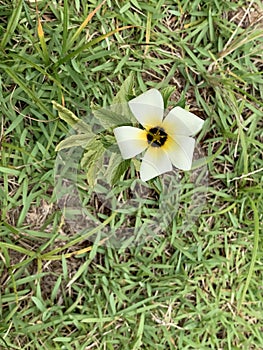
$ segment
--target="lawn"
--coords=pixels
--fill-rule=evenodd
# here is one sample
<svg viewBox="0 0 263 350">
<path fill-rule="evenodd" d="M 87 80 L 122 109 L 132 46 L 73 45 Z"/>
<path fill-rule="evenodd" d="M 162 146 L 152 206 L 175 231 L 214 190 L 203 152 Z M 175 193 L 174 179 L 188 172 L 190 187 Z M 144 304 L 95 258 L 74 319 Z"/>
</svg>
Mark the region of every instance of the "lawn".
<svg viewBox="0 0 263 350">
<path fill-rule="evenodd" d="M 248 1 L 196 0 L 100 1 L 68 0 L 0 0 L 0 104 L 1 108 L 0 153 L 0 349 L 52 350 L 123 349 L 201 349 L 263 349 L 263 242 L 262 237 L 263 203 L 263 5 L 261 0 Z M 176 105 L 189 110 L 204 121 L 202 129 L 196 136 L 196 153 L 191 172 L 178 170 L 145 183 L 139 180 L 139 160 L 123 161 L 115 153 L 105 173 L 103 167 L 109 158 L 103 154 L 114 149 L 110 108 L 115 103 L 125 109 L 123 119 L 130 117 L 126 102 L 152 88 L 158 89 L 162 94 L 168 111 Z M 89 129 L 96 130 L 96 136 L 83 151 L 82 139 L 88 138 Z M 98 175 L 104 179 L 106 185 L 94 190 Z M 131 201 L 118 211 L 118 199 Z M 77 147 L 61 147 L 74 139 Z M 85 214 L 84 230 L 79 216 L 80 212 Z M 114 115 L 121 118 L 117 106 Z"/>
</svg>

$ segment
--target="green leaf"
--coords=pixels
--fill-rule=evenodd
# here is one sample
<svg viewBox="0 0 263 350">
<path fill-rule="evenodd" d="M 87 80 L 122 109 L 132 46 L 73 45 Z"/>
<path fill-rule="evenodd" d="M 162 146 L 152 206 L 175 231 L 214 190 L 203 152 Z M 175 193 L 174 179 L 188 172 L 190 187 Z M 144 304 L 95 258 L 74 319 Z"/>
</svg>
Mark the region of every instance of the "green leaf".
<svg viewBox="0 0 263 350">
<path fill-rule="evenodd" d="M 79 132 L 83 133 L 92 134 L 93 134 L 91 127 L 76 116 L 71 111 L 54 101 L 52 101 L 54 108 L 58 110 L 59 118 L 65 121 L 73 128 Z"/>
<path fill-rule="evenodd" d="M 96 177 L 103 164 L 102 165 L 103 158 L 103 154 L 105 150 L 104 146 L 101 140 L 98 136 L 96 136 L 90 140 L 86 146 L 86 151 L 83 156 L 81 160 L 81 166 L 86 172 L 87 170 L 87 180 L 90 186 L 93 187 L 95 183 Z"/>
<path fill-rule="evenodd" d="M 89 151 L 85 152 L 81 160 L 81 166 L 84 170 L 88 169 L 90 165 L 96 158 L 97 151 L 95 150 L 87 150 Z"/>
<path fill-rule="evenodd" d="M 118 106 L 119 110 L 120 111 L 114 111 L 112 107 L 114 106 L 110 106 L 107 108 L 101 108 L 95 109 L 92 105 L 94 117 L 99 121 L 100 125 L 104 127 L 105 129 L 109 129 L 119 125 L 130 124 L 131 122 L 129 118 L 128 119 L 126 114 L 122 114 L 122 106 L 120 105 Z"/>
<path fill-rule="evenodd" d="M 131 97 L 133 93 L 134 81 L 134 75 L 132 72 L 126 79 L 123 83 L 115 97 L 113 99 L 112 104 L 118 104 L 127 103 L 127 100 L 128 102 L 130 95 Z"/>
<path fill-rule="evenodd" d="M 137 122 L 136 118 L 132 114 L 128 105 L 128 101 L 129 101 L 131 96 L 133 96 L 134 79 L 134 75 L 132 72 L 126 79 L 122 85 L 120 89 L 116 95 L 113 99 L 112 104 L 112 110 L 117 113 L 124 115 L 126 119 L 128 119 L 130 123 L 135 123 Z"/>
<path fill-rule="evenodd" d="M 121 177 L 126 171 L 129 168 L 130 164 L 130 160 L 123 160 L 122 156 L 119 154 L 113 153 L 110 159 L 109 164 L 106 175 L 109 180 L 109 181 L 113 187 L 118 181 L 119 181 Z"/>
<path fill-rule="evenodd" d="M 96 181 L 97 175 L 99 171 L 102 167 L 103 165 L 102 160 L 103 162 L 103 158 L 102 156 L 104 152 L 104 149 L 103 149 L 99 151 L 94 155 L 93 160 L 89 165 L 87 173 L 87 178 L 88 184 L 92 187 L 94 187 Z"/>
<path fill-rule="evenodd" d="M 111 147 L 111 152 L 117 153 L 115 152 L 119 150 L 119 149 L 116 143 L 116 139 L 115 139 L 114 135 L 105 135 L 101 134 L 100 137 L 101 135 L 101 141 L 106 149 L 110 147 Z M 117 146 L 117 148 L 114 147 Z"/>
<path fill-rule="evenodd" d="M 137 122 L 130 110 L 128 103 L 130 96 L 132 96 L 132 92 L 134 84 L 134 77 L 132 73 L 124 82 L 121 87 L 119 91 L 113 99 L 112 105 L 106 108 L 97 108 L 94 106 L 92 106 L 92 110 L 94 114 L 95 118 L 97 118 L 100 123 L 105 129 L 112 128 L 115 126 L 127 124 L 133 124 Z"/>
<path fill-rule="evenodd" d="M 98 135 L 96 136 L 89 140 L 89 141 L 86 145 L 84 154 L 81 161 L 81 167 L 86 168 L 88 168 L 90 162 L 94 160 L 94 155 L 96 155 L 96 153 L 100 153 L 101 150 L 104 150 L 104 147 L 102 142 Z"/>
<path fill-rule="evenodd" d="M 87 134 L 81 134 L 73 135 L 68 137 L 57 145 L 55 150 L 58 151 L 62 150 L 63 149 L 80 146 L 81 147 L 86 148 L 89 141 L 93 138 L 94 134 L 90 134 L 86 133 Z"/>
<path fill-rule="evenodd" d="M 132 162 L 134 166 L 136 171 L 139 172 L 140 170 L 141 164 L 140 160 L 139 160 L 135 158 L 134 159 L 133 157 Z"/>
<path fill-rule="evenodd" d="M 114 186 L 120 179 L 122 175 L 126 172 L 130 165 L 130 160 L 123 160 L 115 169 L 112 173 L 111 181 L 111 185 Z"/>
<path fill-rule="evenodd" d="M 169 101 L 171 96 L 174 92 L 176 89 L 176 87 L 172 86 L 167 86 L 167 87 L 161 90 L 161 93 L 163 97 L 164 104 L 164 108 L 165 110 L 168 106 L 168 101 Z"/>
</svg>

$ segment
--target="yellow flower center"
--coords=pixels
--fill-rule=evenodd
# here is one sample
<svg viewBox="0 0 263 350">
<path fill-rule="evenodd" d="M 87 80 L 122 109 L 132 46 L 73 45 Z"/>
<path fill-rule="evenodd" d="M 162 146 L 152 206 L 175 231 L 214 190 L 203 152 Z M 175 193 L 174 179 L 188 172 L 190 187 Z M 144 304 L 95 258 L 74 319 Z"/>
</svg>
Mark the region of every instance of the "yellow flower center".
<svg viewBox="0 0 263 350">
<path fill-rule="evenodd" d="M 147 131 L 147 138 L 148 144 L 149 144 L 153 147 L 160 147 L 164 145 L 167 139 L 167 134 L 164 130 L 163 128 L 157 126 L 157 127 L 152 128 Z"/>
</svg>

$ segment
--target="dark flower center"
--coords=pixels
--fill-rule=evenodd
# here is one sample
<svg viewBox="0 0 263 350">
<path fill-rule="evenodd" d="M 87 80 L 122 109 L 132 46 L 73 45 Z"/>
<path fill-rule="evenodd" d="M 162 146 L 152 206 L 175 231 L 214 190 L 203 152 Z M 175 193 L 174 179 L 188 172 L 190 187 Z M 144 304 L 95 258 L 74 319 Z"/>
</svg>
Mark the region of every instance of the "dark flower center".
<svg viewBox="0 0 263 350">
<path fill-rule="evenodd" d="M 167 134 L 162 127 L 155 127 L 150 129 L 149 129 L 147 133 L 147 140 L 149 144 L 153 147 L 159 147 L 163 146 L 167 139 Z"/>
</svg>

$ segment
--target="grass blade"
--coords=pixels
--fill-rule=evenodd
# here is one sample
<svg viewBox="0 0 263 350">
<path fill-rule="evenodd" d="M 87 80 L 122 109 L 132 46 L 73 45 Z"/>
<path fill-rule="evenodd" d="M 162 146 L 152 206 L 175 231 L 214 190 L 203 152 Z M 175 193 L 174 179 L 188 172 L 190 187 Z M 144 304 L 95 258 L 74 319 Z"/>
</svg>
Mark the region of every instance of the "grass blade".
<svg viewBox="0 0 263 350">
<path fill-rule="evenodd" d="M 259 240 L 259 213 L 254 201 L 249 197 L 248 197 L 250 201 L 251 205 L 254 215 L 254 242 L 253 247 L 252 256 L 245 284 L 241 297 L 238 303 L 238 311 L 240 311 L 246 295 L 254 270 L 255 265 L 258 252 Z"/>
<path fill-rule="evenodd" d="M 120 31 L 134 27 L 135 26 L 125 26 L 123 27 L 117 28 L 110 32 L 100 36 L 94 39 L 87 43 L 88 44 L 83 45 L 74 51 L 64 57 L 60 59 L 54 64 L 53 68 L 57 68 L 58 67 L 62 64 L 67 62 L 74 57 L 75 57 L 85 50 L 89 48 L 102 41 L 110 36 L 115 34 Z"/>
<path fill-rule="evenodd" d="M 49 118 L 54 119 L 54 115 L 52 113 L 38 97 L 34 94 L 32 90 L 31 90 L 27 87 L 26 83 L 23 82 L 13 70 L 7 67 L 4 67 L 5 72 L 12 78 L 14 82 L 18 84 L 24 91 L 38 106 Z"/>
<path fill-rule="evenodd" d="M 4 49 L 5 49 L 6 45 L 10 39 L 10 38 L 14 32 L 18 24 L 21 12 L 22 6 L 22 0 L 18 0 L 17 3 L 14 8 L 11 16 L 8 22 L 7 29 L 3 36 L 3 38 L 1 42 L 1 48 Z"/>
<path fill-rule="evenodd" d="M 69 19 L 69 15 L 68 0 L 64 0 L 63 17 L 63 26 L 62 43 L 62 49 L 61 54 L 64 55 L 67 49 L 68 33 Z"/>
<path fill-rule="evenodd" d="M 105 0 L 95 8 L 87 17 L 79 27 L 72 37 L 69 41 L 67 48 L 68 49 L 70 49 L 75 41 L 76 41 L 80 34 L 90 21 L 92 18 L 98 11 L 106 1 L 107 0 Z"/>
<path fill-rule="evenodd" d="M 43 29 L 40 18 L 38 18 L 38 24 L 37 31 L 40 42 L 40 45 L 42 49 L 44 63 L 48 66 L 50 62 L 49 55 L 47 47 L 45 40 L 44 32 Z"/>
</svg>

